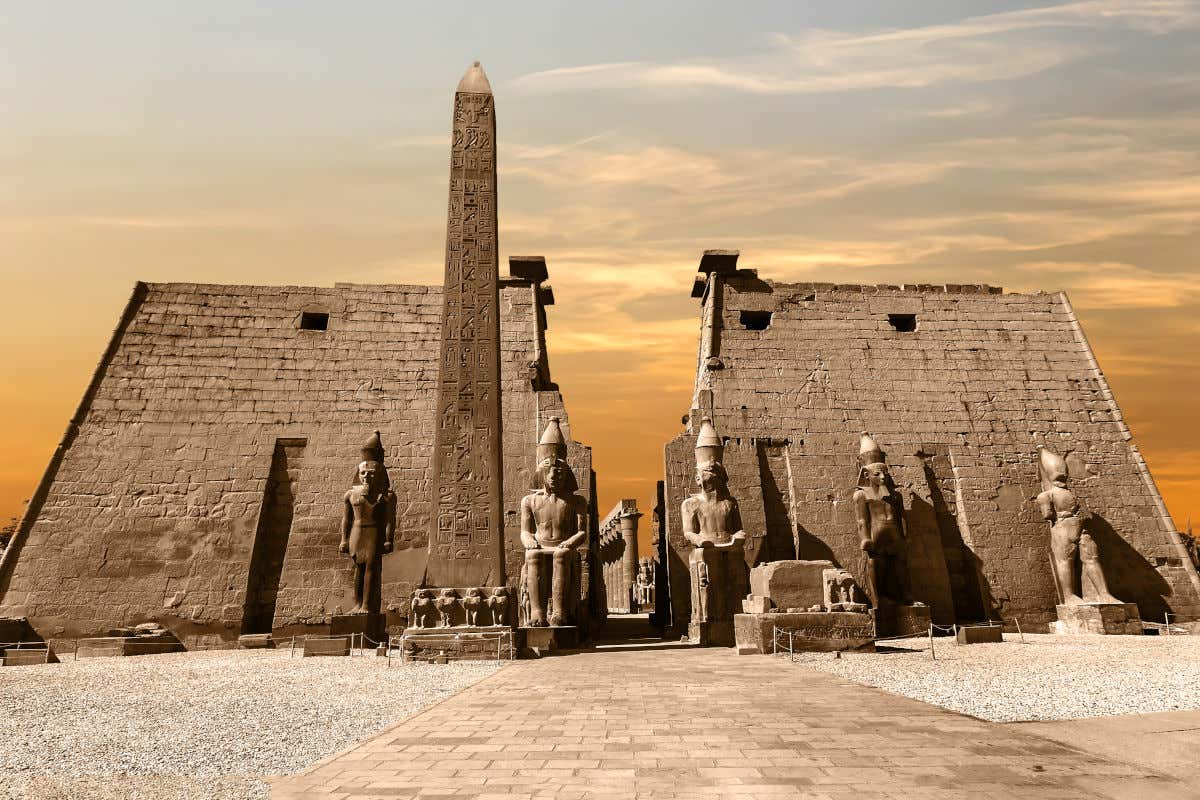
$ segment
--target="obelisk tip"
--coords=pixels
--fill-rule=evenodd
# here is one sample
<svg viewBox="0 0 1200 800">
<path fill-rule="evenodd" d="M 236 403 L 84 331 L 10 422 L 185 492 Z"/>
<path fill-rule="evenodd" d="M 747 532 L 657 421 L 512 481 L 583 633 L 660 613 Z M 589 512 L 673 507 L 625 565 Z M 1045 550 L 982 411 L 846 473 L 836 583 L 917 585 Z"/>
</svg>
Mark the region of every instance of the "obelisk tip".
<svg viewBox="0 0 1200 800">
<path fill-rule="evenodd" d="M 481 66 L 479 61 L 475 61 L 471 67 L 466 71 L 455 92 L 462 92 L 480 94 L 492 94 L 492 90 L 486 75 Z"/>
</svg>

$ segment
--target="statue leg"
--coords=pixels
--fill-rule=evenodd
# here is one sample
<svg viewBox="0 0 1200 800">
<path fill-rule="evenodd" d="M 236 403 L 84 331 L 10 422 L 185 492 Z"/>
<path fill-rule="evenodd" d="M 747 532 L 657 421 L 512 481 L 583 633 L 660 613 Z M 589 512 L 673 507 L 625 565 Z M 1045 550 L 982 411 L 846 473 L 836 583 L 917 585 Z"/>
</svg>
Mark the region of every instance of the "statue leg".
<svg viewBox="0 0 1200 800">
<path fill-rule="evenodd" d="M 355 560 L 354 592 L 356 605 L 350 613 L 360 613 L 365 610 L 364 601 L 364 591 L 365 573 L 366 569 L 364 565 Z"/>
<path fill-rule="evenodd" d="M 1074 566 L 1078 550 L 1079 527 L 1076 520 L 1065 520 L 1054 525 L 1051 531 L 1051 551 L 1054 574 L 1060 591 L 1062 603 L 1066 605 L 1075 605 L 1083 603 L 1075 573 Z"/>
<path fill-rule="evenodd" d="M 526 550 L 526 591 L 529 604 L 528 623 L 529 627 L 543 627 L 547 626 L 546 599 L 543 589 L 542 570 L 542 555 L 540 550 Z"/>
<path fill-rule="evenodd" d="M 705 548 L 695 548 L 689 558 L 689 569 L 692 587 L 692 622 L 708 622 L 710 611 L 711 585 L 711 565 Z"/>
<path fill-rule="evenodd" d="M 372 601 L 377 592 L 378 571 L 376 558 L 373 558 L 363 564 L 361 569 L 362 579 L 360 583 L 360 595 L 358 599 L 361 610 L 365 613 L 369 613 Z"/>
<path fill-rule="evenodd" d="M 552 557 L 552 598 L 549 622 L 553 626 L 559 626 L 569 624 L 570 619 L 568 597 L 568 589 L 571 584 L 570 568 L 571 564 L 569 558 L 572 553 L 555 550 Z"/>
<path fill-rule="evenodd" d="M 1099 558 L 1098 547 L 1091 535 L 1085 532 L 1080 535 L 1079 546 L 1079 555 L 1083 573 L 1091 584 L 1094 594 L 1086 599 L 1097 602 L 1110 603 L 1119 603 L 1120 601 L 1109 593 L 1105 577 Z"/>
</svg>

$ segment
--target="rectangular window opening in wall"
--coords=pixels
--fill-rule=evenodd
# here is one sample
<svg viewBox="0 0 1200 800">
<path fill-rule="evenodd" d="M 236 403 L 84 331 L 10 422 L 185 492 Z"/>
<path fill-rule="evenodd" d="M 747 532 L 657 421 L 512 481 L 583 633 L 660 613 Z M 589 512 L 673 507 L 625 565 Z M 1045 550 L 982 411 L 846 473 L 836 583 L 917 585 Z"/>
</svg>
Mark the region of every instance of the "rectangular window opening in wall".
<svg viewBox="0 0 1200 800">
<path fill-rule="evenodd" d="M 324 312 L 302 312 L 300 320 L 300 328 L 303 330 L 309 330 L 324 331 L 328 329 L 329 314 Z"/>
<path fill-rule="evenodd" d="M 888 321 L 895 330 L 899 332 L 913 332 L 917 330 L 917 318 L 915 314 L 888 314 Z"/>
<path fill-rule="evenodd" d="M 769 311 L 746 311 L 744 310 L 740 312 L 740 323 L 745 329 L 758 331 L 765 330 L 770 326 L 772 320 L 773 312 Z"/>
</svg>

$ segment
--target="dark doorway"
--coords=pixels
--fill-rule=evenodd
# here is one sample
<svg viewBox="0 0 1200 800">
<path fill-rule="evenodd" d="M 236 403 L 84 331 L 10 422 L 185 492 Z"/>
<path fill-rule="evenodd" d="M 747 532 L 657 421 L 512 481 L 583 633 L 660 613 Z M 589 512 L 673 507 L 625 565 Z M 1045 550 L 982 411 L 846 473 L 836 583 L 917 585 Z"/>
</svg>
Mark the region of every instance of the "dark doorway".
<svg viewBox="0 0 1200 800">
<path fill-rule="evenodd" d="M 242 634 L 271 633 L 281 575 L 295 509 L 295 489 L 306 443 L 306 439 L 277 439 L 259 518 L 250 565 L 242 628 Z"/>
</svg>

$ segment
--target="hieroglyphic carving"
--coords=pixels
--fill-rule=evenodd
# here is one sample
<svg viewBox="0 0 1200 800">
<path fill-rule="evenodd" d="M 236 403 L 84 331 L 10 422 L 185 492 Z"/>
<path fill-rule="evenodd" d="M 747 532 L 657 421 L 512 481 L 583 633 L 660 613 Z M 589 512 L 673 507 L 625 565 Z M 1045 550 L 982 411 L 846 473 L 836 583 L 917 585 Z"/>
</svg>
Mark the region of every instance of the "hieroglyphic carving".
<svg viewBox="0 0 1200 800">
<path fill-rule="evenodd" d="M 433 523 L 425 585 L 444 586 L 495 584 L 503 581 L 503 543 L 499 343 L 498 257 L 496 229 L 495 123 L 493 97 L 478 63 L 466 74 L 455 95 L 448 217 L 440 368 L 433 487 Z"/>
</svg>

